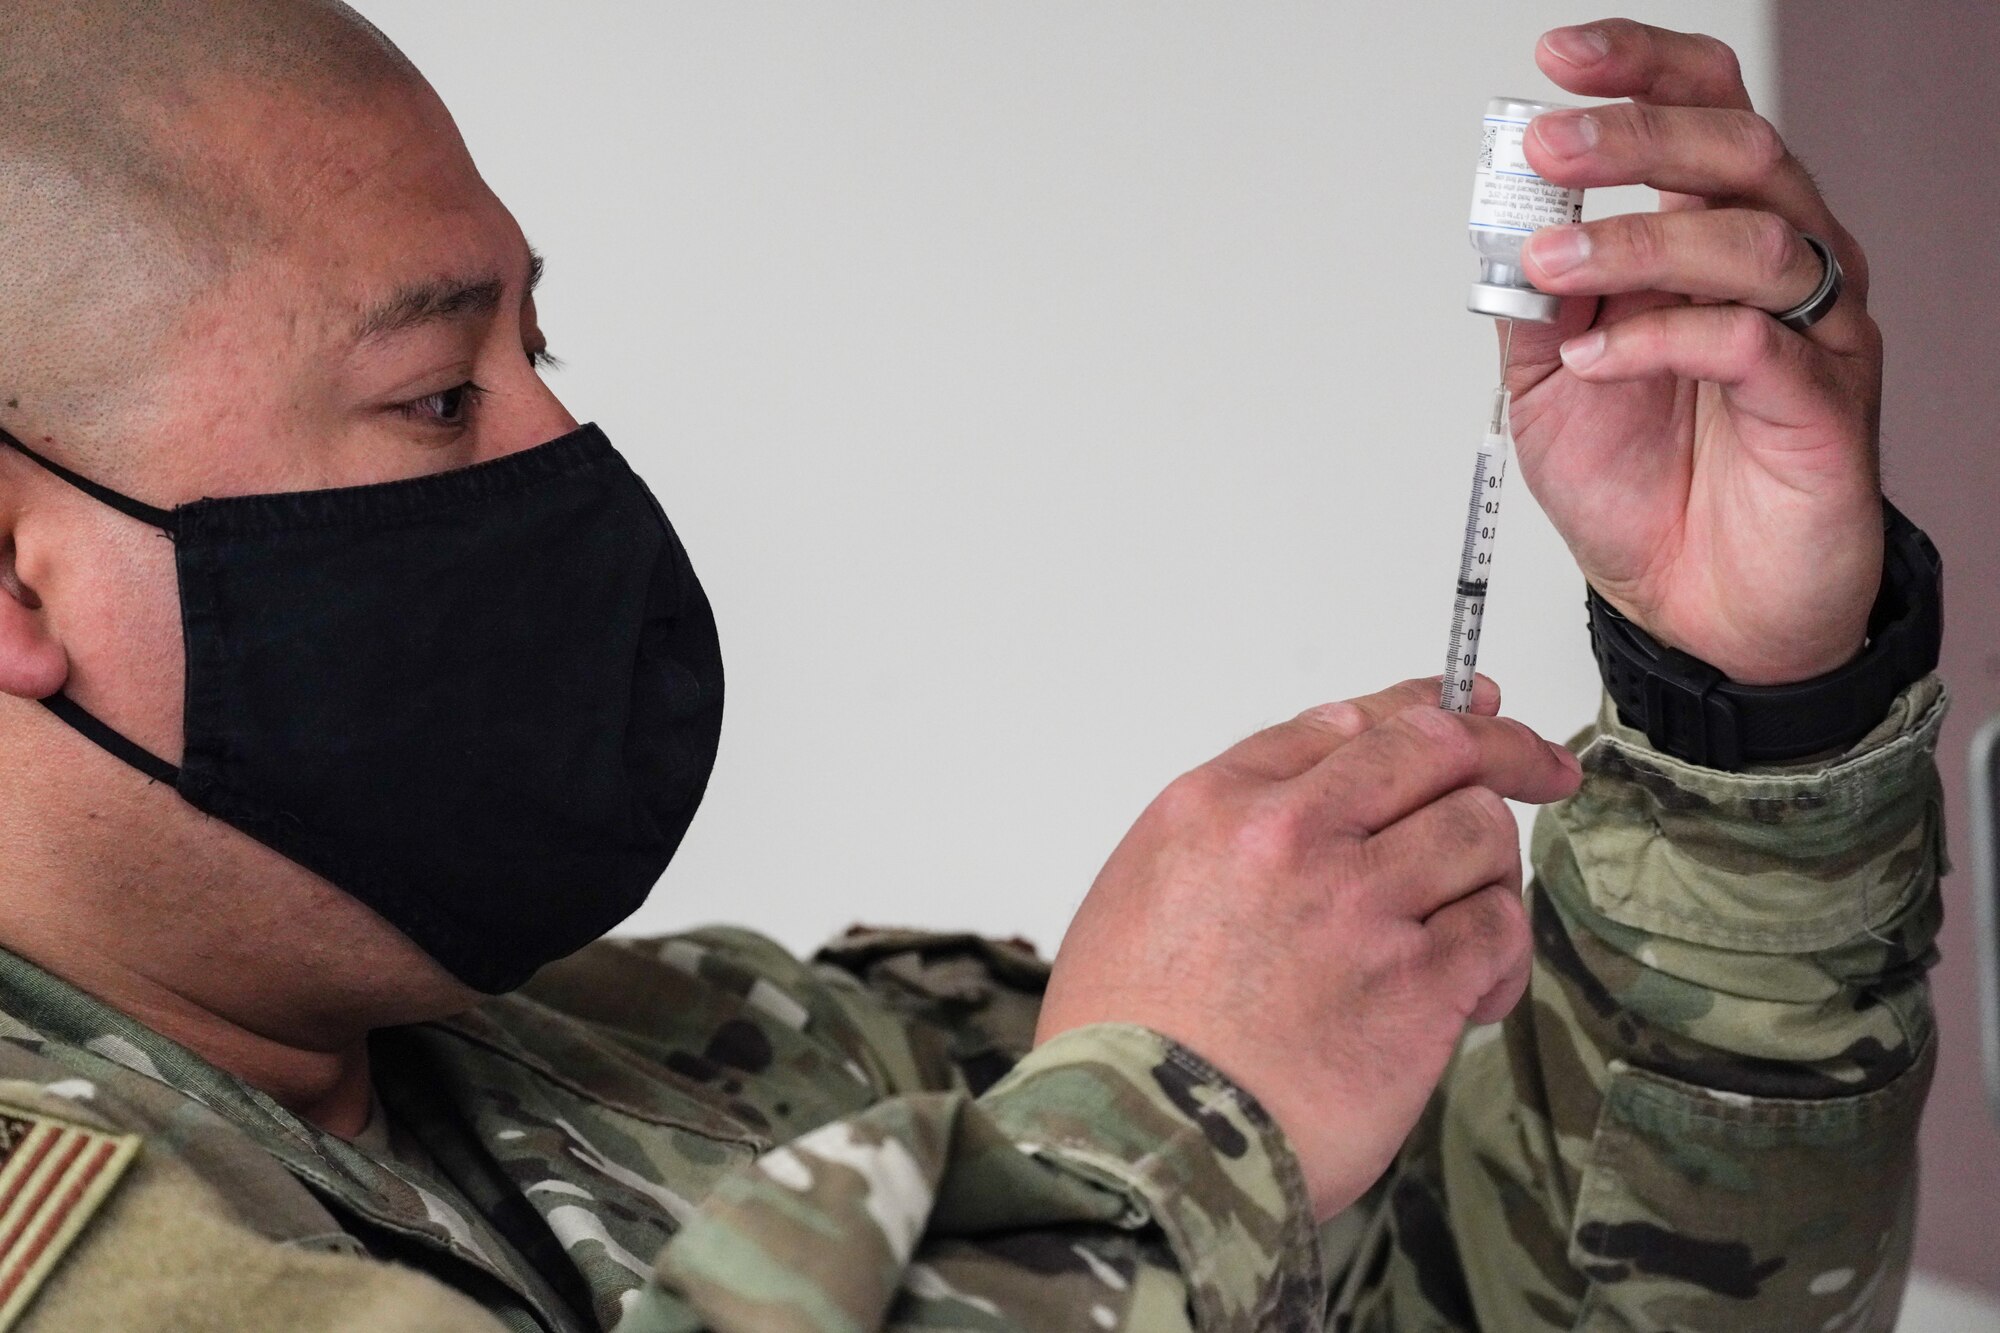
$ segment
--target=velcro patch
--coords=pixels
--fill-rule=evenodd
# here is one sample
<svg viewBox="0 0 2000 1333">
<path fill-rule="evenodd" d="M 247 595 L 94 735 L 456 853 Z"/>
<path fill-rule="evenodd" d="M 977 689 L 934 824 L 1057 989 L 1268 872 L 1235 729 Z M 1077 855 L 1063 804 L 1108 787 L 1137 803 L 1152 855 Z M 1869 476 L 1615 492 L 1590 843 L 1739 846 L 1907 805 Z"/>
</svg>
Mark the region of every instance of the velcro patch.
<svg viewBox="0 0 2000 1333">
<path fill-rule="evenodd" d="M 139 1136 L 110 1134 L 12 1108 L 0 1109 L 0 1333 L 12 1327 L 72 1243 L 110 1193 L 140 1147 Z"/>
</svg>

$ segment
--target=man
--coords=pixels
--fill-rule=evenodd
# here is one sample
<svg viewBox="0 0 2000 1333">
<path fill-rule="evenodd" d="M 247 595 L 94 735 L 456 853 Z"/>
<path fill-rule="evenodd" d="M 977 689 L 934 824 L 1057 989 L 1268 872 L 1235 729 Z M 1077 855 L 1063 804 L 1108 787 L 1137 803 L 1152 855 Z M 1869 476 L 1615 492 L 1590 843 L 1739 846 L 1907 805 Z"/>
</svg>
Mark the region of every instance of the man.
<svg viewBox="0 0 2000 1333">
<path fill-rule="evenodd" d="M 1913 1136 L 1933 1056 L 1924 975 L 1937 916 L 1939 689 L 1906 629 L 1936 615 L 1917 540 L 1882 518 L 1873 433 L 1881 362 L 1862 256 L 1746 97 L 1731 53 L 1715 42 L 1612 20 L 1548 33 L 1536 54 L 1558 85 L 1619 103 L 1537 121 L 1530 161 L 1561 184 L 1655 183 L 1667 210 L 1543 232 L 1528 247 L 1529 276 L 1569 300 L 1559 325 L 1519 330 L 1510 374 L 1523 470 L 1599 595 L 1600 652 L 1620 699 L 1572 754 L 1501 718 L 1490 682 L 1461 719 L 1434 708 L 1435 681 L 1321 708 L 1248 739 L 1169 785 L 1105 865 L 1051 970 L 1009 943 L 863 932 L 805 964 L 740 931 L 594 944 L 647 890 L 691 817 L 714 753 L 722 678 L 706 603 L 664 516 L 599 433 L 581 428 L 540 381 L 533 259 L 430 90 L 386 40 L 334 0 L 11 0 L 0 45 L 0 783 L 0 1325 L 29 1329 L 525 1330 L 1890 1328 L 1910 1251 Z M 1662 682 L 1693 658 L 1726 677 L 1689 730 Z M 1506 797 L 1548 803 L 1527 899 Z"/>
</svg>

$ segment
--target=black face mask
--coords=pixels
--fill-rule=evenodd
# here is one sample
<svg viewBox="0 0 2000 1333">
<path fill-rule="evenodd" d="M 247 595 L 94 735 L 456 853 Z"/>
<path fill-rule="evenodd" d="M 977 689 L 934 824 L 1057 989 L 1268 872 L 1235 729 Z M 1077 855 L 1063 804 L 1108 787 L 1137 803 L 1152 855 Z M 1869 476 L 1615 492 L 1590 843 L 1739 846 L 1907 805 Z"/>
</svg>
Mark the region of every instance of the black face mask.
<svg viewBox="0 0 2000 1333">
<path fill-rule="evenodd" d="M 185 749 L 178 769 L 141 748 L 59 693 L 44 704 L 101 748 L 362 901 L 470 986 L 497 994 L 604 933 L 640 905 L 678 845 L 701 798 L 717 751 L 724 681 L 714 618 L 686 555 L 655 499 L 595 425 L 555 441 L 458 471 L 373 485 L 198 501 L 166 511 L 132 500 L 45 459 L 0 430 L 4 442 L 94 498 L 162 530 L 175 541 L 186 656 Z"/>
</svg>

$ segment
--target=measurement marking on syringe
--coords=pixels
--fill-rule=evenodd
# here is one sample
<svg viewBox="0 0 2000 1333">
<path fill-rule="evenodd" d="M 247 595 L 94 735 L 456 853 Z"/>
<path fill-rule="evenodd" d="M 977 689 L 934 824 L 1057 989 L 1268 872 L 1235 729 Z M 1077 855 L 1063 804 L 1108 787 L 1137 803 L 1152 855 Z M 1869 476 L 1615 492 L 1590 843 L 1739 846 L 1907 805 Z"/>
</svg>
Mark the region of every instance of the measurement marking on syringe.
<svg viewBox="0 0 2000 1333">
<path fill-rule="evenodd" d="M 1441 706 L 1452 711 L 1463 712 L 1469 710 L 1491 565 L 1506 464 L 1507 436 L 1506 409 L 1507 390 L 1498 389 L 1491 423 L 1477 450 L 1456 586 L 1445 677 L 1441 690 Z"/>
</svg>

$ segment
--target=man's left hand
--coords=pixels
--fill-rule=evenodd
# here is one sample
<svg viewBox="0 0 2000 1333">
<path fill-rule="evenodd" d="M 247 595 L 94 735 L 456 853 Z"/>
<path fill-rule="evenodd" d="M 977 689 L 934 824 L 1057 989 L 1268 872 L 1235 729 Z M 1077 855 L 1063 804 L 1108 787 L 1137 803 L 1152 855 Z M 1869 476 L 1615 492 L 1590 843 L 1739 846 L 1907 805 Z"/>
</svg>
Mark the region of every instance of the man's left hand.
<svg viewBox="0 0 2000 1333">
<path fill-rule="evenodd" d="M 1509 378 L 1521 472 L 1598 592 L 1653 635 L 1747 684 L 1800 681 L 1839 667 L 1861 650 L 1882 570 L 1882 530 L 1876 446 L 1882 366 L 1881 335 L 1866 311 L 1867 261 L 1770 123 L 1754 112 L 1733 51 L 1717 40 L 1611 19 L 1544 35 L 1536 59 L 1549 78 L 1576 94 L 1632 100 L 1536 118 L 1525 139 L 1529 163 L 1549 181 L 1578 188 L 1644 183 L 1662 191 L 1661 210 L 1542 230 L 1527 242 L 1526 273 L 1542 290 L 1570 297 L 1556 325 L 1517 324 Z M 1801 234 L 1817 236 L 1837 253 L 1847 281 L 1838 305 L 1806 333 L 1793 332 L 1766 313 L 1795 307 L 1818 287 L 1823 265 Z"/>
</svg>

